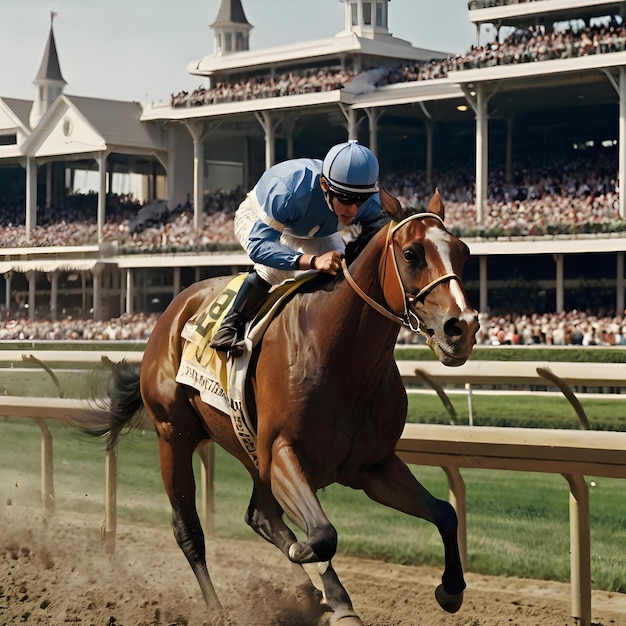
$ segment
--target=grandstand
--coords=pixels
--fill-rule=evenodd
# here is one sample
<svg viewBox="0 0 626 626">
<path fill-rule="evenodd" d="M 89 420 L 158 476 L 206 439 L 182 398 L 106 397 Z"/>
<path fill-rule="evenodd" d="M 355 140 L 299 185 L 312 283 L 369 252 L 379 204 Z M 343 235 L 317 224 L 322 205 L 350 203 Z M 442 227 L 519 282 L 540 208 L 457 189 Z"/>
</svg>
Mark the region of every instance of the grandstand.
<svg viewBox="0 0 626 626">
<path fill-rule="evenodd" d="M 180 289 L 198 279 L 247 268 L 247 259 L 229 235 L 230 219 L 239 199 L 268 165 L 293 156 L 322 156 L 331 144 L 356 137 L 379 154 L 384 183 L 407 204 L 422 205 L 436 185 L 442 191 L 451 228 L 465 237 L 473 256 L 464 278 L 472 299 L 482 312 L 506 309 L 544 311 L 593 308 L 624 312 L 625 195 L 619 193 L 626 165 L 626 32 L 623 24 L 626 2 L 539 0 L 532 2 L 471 0 L 467 14 L 484 40 L 488 25 L 495 41 L 456 55 L 417 47 L 389 33 L 390 0 L 345 0 L 345 20 L 333 38 L 255 51 L 242 2 L 223 1 L 213 24 L 216 45 L 212 53 L 189 64 L 188 71 L 198 77 L 198 89 L 190 94 L 173 89 L 168 104 L 140 104 L 67 95 L 51 25 L 32 101 L 0 98 L 0 299 L 7 314 L 26 302 L 28 317 L 94 316 L 97 321 L 118 315 L 160 311 Z M 123 177 L 137 180 L 132 196 L 116 191 Z M 94 193 L 77 193 L 77 180 L 90 176 Z"/>
</svg>

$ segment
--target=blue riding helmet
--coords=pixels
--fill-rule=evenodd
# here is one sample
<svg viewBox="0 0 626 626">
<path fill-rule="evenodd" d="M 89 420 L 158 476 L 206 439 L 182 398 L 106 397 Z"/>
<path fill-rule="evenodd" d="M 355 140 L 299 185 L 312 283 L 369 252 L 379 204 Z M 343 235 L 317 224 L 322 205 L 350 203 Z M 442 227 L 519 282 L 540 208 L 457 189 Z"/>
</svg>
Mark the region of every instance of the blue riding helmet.
<svg viewBox="0 0 626 626">
<path fill-rule="evenodd" d="M 347 142 L 336 145 L 331 148 L 324 159 L 322 169 L 322 176 L 327 180 L 330 190 L 339 194 L 360 195 L 366 196 L 378 192 L 379 163 L 373 152 L 354 139 Z"/>
</svg>

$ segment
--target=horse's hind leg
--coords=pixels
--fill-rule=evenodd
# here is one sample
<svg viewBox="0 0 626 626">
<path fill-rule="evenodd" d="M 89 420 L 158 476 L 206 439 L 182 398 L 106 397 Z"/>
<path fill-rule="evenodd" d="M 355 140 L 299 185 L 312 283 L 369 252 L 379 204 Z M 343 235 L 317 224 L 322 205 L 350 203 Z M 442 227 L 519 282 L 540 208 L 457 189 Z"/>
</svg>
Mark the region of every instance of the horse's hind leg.
<svg viewBox="0 0 626 626">
<path fill-rule="evenodd" d="M 158 438 L 162 478 L 172 509 L 172 524 L 176 541 L 187 559 L 197 579 L 205 602 L 208 608 L 217 615 L 222 614 L 222 607 L 214 588 L 207 569 L 204 535 L 195 504 L 195 484 L 192 457 L 195 449 L 201 440 L 200 436 L 194 436 L 192 426 L 182 433 L 172 431 L 164 435 L 161 431 Z"/>
<path fill-rule="evenodd" d="M 288 446 L 283 446 L 274 452 L 271 468 L 271 482 L 273 496 L 292 521 L 307 534 L 307 542 L 298 542 L 286 525 L 287 534 L 282 532 L 278 535 L 286 540 L 281 548 L 288 556 L 291 561 L 298 564 L 316 562 L 324 590 L 324 601 L 333 612 L 330 623 L 339 626 L 362 626 L 362 622 L 355 613 L 349 596 L 332 567 L 331 560 L 335 553 L 337 544 L 337 533 L 323 511 L 316 495 L 305 477 L 305 473 L 293 449 Z M 283 525 L 282 519 L 278 516 Z"/>
<path fill-rule="evenodd" d="M 361 486 L 367 495 L 374 500 L 395 509 L 429 521 L 436 526 L 443 540 L 445 561 L 442 583 L 437 589 L 435 595 L 442 608 L 451 613 L 458 611 L 462 604 L 465 585 L 459 551 L 457 533 L 458 521 L 454 509 L 449 503 L 434 497 L 420 484 L 407 467 L 397 456 L 393 456 L 388 462 L 370 472 Z"/>
</svg>

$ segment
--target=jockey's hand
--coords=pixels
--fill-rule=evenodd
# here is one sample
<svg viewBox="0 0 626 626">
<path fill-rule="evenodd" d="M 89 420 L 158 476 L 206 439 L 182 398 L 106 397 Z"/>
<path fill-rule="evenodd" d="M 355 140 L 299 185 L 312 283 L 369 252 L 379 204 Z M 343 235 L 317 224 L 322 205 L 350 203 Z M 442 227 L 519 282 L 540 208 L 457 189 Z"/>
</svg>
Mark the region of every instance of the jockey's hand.
<svg viewBox="0 0 626 626">
<path fill-rule="evenodd" d="M 341 261 L 342 255 L 336 251 L 330 251 L 318 256 L 315 260 L 315 269 L 322 272 L 328 273 L 332 275 L 337 275 L 341 269 Z"/>
</svg>

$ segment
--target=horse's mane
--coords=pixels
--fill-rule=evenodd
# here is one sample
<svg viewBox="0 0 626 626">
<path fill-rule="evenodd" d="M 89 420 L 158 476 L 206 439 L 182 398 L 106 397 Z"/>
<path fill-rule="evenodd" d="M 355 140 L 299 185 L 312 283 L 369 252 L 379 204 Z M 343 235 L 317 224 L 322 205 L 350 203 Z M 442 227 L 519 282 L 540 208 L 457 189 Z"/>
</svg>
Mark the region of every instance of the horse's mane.
<svg viewBox="0 0 626 626">
<path fill-rule="evenodd" d="M 357 237 L 346 244 L 345 255 L 347 264 L 350 265 L 363 250 L 369 242 L 380 229 L 391 221 L 390 216 L 382 212 L 368 220 L 365 220 L 360 224 L 361 230 Z"/>
<path fill-rule="evenodd" d="M 361 231 L 355 239 L 347 244 L 345 254 L 348 266 L 358 256 L 373 237 L 380 229 L 391 221 L 400 222 L 416 212 L 414 208 L 403 208 L 398 201 L 389 194 L 385 189 L 381 189 L 382 211 L 378 214 L 361 222 Z"/>
</svg>

